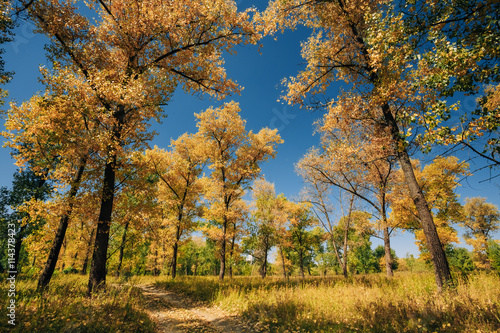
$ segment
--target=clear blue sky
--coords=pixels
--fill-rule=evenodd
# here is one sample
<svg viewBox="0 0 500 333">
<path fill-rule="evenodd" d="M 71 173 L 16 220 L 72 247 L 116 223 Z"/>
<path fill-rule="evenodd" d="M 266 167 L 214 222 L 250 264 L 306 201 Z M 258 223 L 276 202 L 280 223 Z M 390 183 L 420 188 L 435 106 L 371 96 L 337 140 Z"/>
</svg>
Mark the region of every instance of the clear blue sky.
<svg viewBox="0 0 500 333">
<path fill-rule="evenodd" d="M 302 181 L 294 170 L 294 165 L 311 146 L 318 144 L 319 137 L 313 135 L 313 122 L 322 116 L 322 113 L 310 113 L 295 107 L 282 104 L 277 101 L 283 89 L 279 82 L 285 77 L 295 75 L 304 62 L 300 55 L 300 42 L 306 39 L 309 32 L 303 29 L 291 31 L 279 36 L 276 42 L 272 37 L 262 40 L 263 47 L 260 55 L 257 46 L 239 47 L 237 56 L 226 56 L 227 75 L 245 88 L 240 95 L 230 96 L 226 101 L 234 100 L 240 103 L 242 117 L 247 120 L 247 128 L 257 131 L 264 127 L 277 128 L 284 141 L 278 148 L 277 158 L 263 165 L 262 170 L 267 180 L 274 182 L 277 193 L 283 193 L 290 198 L 296 197 L 302 188 Z M 30 23 L 22 23 L 15 31 L 15 41 L 6 45 L 4 57 L 6 69 L 15 72 L 13 80 L 5 88 L 10 92 L 6 102 L 12 101 L 21 102 L 28 99 L 35 93 L 44 89 L 38 82 L 39 66 L 48 65 L 45 55 L 44 46 L 46 40 L 43 36 L 34 34 Z M 165 110 L 167 117 L 162 124 L 152 126 L 159 134 L 151 144 L 167 148 L 171 138 L 176 138 L 182 133 L 196 131 L 194 114 L 204 110 L 210 106 L 219 106 L 224 102 L 188 95 L 178 90 Z M 500 178 L 492 182 L 478 183 L 488 177 L 487 169 L 463 181 L 458 191 L 462 201 L 467 197 L 481 196 L 500 207 L 499 186 Z M 0 148 L 0 186 L 11 186 L 12 174 L 16 171 L 8 149 Z M 392 240 L 392 246 L 399 257 L 403 257 L 407 252 L 418 255 L 412 234 L 399 232 Z M 433 155 L 423 155 L 424 164 L 431 161 Z M 381 243 L 373 239 L 374 246 Z M 470 169 L 480 167 L 481 163 L 477 164 Z M 459 157 L 466 158 L 466 152 Z M 465 104 L 474 102 L 468 99 Z M 264 7 L 259 3 L 259 10 Z M 7 104 L 3 109 L 9 109 Z"/>
</svg>

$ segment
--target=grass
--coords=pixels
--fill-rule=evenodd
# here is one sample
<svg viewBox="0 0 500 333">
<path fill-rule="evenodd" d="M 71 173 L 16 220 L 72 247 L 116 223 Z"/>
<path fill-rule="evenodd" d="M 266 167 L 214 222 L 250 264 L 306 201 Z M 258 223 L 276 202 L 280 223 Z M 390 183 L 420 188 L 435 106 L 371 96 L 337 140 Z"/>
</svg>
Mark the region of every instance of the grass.
<svg viewBox="0 0 500 333">
<path fill-rule="evenodd" d="M 154 325 L 144 310 L 147 306 L 146 301 L 136 287 L 109 285 L 106 292 L 97 293 L 91 298 L 85 297 L 86 288 L 88 279 L 86 276 L 60 274 L 52 279 L 48 289 L 41 294 L 36 291 L 36 281 L 19 279 L 16 284 L 16 326 L 9 325 L 7 315 L 8 287 L 4 278 L 1 284 L 0 311 L 0 331 L 21 332 L 149 332 L 154 332 Z"/>
<path fill-rule="evenodd" d="M 157 286 L 183 293 L 199 301 L 207 302 L 221 307 L 229 311 L 260 323 L 265 331 L 274 332 L 489 332 L 500 331 L 500 278 L 496 275 L 480 274 L 472 275 L 466 280 L 459 281 L 454 289 L 441 293 L 436 292 L 433 274 L 421 274 L 399 273 L 392 280 L 388 280 L 382 275 L 355 276 L 347 280 L 338 277 L 301 279 L 291 279 L 288 283 L 278 278 L 269 278 L 265 279 L 242 277 L 226 280 L 220 283 L 213 277 L 181 277 L 175 280 L 163 278 L 157 282 Z"/>
</svg>

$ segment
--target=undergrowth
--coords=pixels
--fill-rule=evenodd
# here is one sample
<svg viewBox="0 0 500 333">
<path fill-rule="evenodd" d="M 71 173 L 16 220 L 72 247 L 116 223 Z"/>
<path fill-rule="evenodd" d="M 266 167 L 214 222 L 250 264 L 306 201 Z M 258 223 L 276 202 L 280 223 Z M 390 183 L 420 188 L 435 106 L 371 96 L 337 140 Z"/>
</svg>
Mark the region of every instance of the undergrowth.
<svg viewBox="0 0 500 333">
<path fill-rule="evenodd" d="M 271 277 L 266 279 L 243 277 L 228 279 L 221 282 L 212 277 L 183 277 L 159 280 L 155 285 L 182 293 L 196 300 L 211 303 L 229 311 L 260 323 L 265 330 L 271 332 L 489 332 L 500 331 L 500 280 L 498 275 L 479 273 L 457 281 L 456 286 L 441 293 L 437 293 L 433 274 L 420 274 L 400 273 L 388 281 L 383 275 L 376 274 L 352 277 L 346 280 L 340 277 L 336 277 L 283 280 L 279 278 Z"/>
<path fill-rule="evenodd" d="M 8 324 L 7 305 L 10 300 L 7 296 L 8 284 L 3 279 L 0 289 L 1 296 L 0 325 L 0 331 L 4 332 L 83 332 L 154 332 L 154 325 L 144 310 L 146 306 L 145 300 L 137 288 L 124 285 L 120 286 L 108 283 L 107 291 L 95 293 L 91 299 L 85 296 L 88 277 L 79 275 L 61 274 L 53 278 L 47 290 L 42 293 L 36 292 L 36 280 L 16 280 L 15 325 Z"/>
</svg>

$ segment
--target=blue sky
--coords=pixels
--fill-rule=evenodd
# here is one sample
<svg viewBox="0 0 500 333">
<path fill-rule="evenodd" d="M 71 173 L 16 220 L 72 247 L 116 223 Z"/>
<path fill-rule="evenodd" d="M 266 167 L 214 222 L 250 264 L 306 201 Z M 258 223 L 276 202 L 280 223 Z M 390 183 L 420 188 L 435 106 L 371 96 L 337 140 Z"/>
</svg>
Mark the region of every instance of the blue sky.
<svg viewBox="0 0 500 333">
<path fill-rule="evenodd" d="M 294 165 L 311 146 L 318 144 L 319 137 L 313 135 L 313 122 L 322 116 L 321 112 L 310 113 L 293 106 L 282 104 L 277 101 L 283 89 L 280 83 L 283 78 L 294 75 L 302 68 L 303 60 L 300 56 L 300 42 L 306 39 L 309 32 L 303 28 L 277 36 L 277 40 L 270 38 L 263 39 L 260 54 L 257 46 L 237 47 L 238 54 L 225 57 L 228 76 L 244 87 L 241 95 L 230 96 L 226 101 L 234 100 L 240 103 L 242 117 L 247 120 L 247 128 L 257 131 L 264 127 L 277 128 L 284 141 L 278 148 L 277 157 L 262 166 L 262 170 L 268 180 L 274 182 L 277 193 L 283 193 L 290 198 L 296 197 L 302 188 L 302 181 L 294 170 Z M 44 46 L 46 40 L 43 36 L 34 34 L 30 23 L 22 23 L 15 31 L 17 40 L 5 46 L 4 58 L 7 70 L 16 72 L 13 79 L 5 88 L 10 92 L 6 102 L 13 101 L 20 103 L 44 88 L 38 82 L 39 66 L 48 65 L 45 55 Z M 196 131 L 194 114 L 204 110 L 210 106 L 218 107 L 225 101 L 218 101 L 185 94 L 179 89 L 174 95 L 170 103 L 165 109 L 167 115 L 162 124 L 156 124 L 152 127 L 159 133 L 151 144 L 167 148 L 171 138 L 176 138 L 182 133 Z M 483 171 L 463 181 L 458 191 L 462 201 L 467 197 L 481 196 L 500 207 L 500 180 L 479 183 L 488 177 L 488 170 Z M 13 174 L 16 170 L 8 148 L 0 148 L 0 186 L 10 186 Z M 392 246 L 400 258 L 407 253 L 419 255 L 412 234 L 399 232 L 392 240 Z M 422 158 L 425 164 L 432 160 L 433 155 L 424 155 Z M 472 105 L 473 101 L 470 96 L 464 103 L 465 107 Z M 477 159 L 477 165 L 471 166 L 472 170 L 481 167 L 481 161 Z M 461 153 L 460 158 L 467 158 L 467 153 Z M 373 243 L 377 245 L 381 243 L 373 239 Z M 8 109 L 8 103 L 2 109 Z"/>
</svg>

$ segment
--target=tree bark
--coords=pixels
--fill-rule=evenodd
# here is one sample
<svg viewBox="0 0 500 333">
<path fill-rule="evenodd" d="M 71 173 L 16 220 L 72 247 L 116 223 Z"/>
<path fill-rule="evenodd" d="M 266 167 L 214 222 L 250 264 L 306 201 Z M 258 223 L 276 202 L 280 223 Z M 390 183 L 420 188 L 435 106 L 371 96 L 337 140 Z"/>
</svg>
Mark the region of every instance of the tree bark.
<svg viewBox="0 0 500 333">
<path fill-rule="evenodd" d="M 231 240 L 230 256 L 229 273 L 231 279 L 233 276 L 233 257 L 235 244 L 236 236 L 236 225 L 233 227 L 235 228 L 233 236 Z"/>
<path fill-rule="evenodd" d="M 282 261 L 283 273 L 284 279 L 287 279 L 286 269 L 285 264 L 285 260 L 284 255 L 283 248 L 284 247 L 280 246 L 280 252 Z"/>
<path fill-rule="evenodd" d="M 178 247 L 178 241 L 176 241 L 173 245 L 173 253 L 171 265 L 171 274 L 172 278 L 175 278 L 176 276 L 177 261 Z"/>
<path fill-rule="evenodd" d="M 87 160 L 86 156 L 81 159 L 79 168 L 75 178 L 71 185 L 68 195 L 68 200 L 69 204 L 68 209 L 61 217 L 59 224 L 50 252 L 43 270 L 39 277 L 37 289 L 41 290 L 45 289 L 48 285 L 55 269 L 61 248 L 64 240 L 70 217 L 71 216 L 74 204 L 74 199 L 79 189 L 85 167 Z"/>
<path fill-rule="evenodd" d="M 262 279 L 263 277 L 264 279 L 267 275 L 267 260 L 269 248 L 269 242 L 266 236 L 266 238 L 264 241 L 264 258 L 260 271 Z"/>
<path fill-rule="evenodd" d="M 434 265 L 435 279 L 439 291 L 442 291 L 444 287 L 454 284 L 452 278 L 445 252 L 440 241 L 435 225 L 433 221 L 433 217 L 423 193 L 417 181 L 408 155 L 405 149 L 402 151 L 398 152 L 399 161 L 409 188 L 410 194 L 417 209 L 430 254 Z"/>
<path fill-rule="evenodd" d="M 26 225 L 22 225 L 16 235 L 15 239 L 14 252 L 14 261 L 13 259 L 14 267 L 12 268 L 11 269 L 10 264 L 8 264 L 8 271 L 13 273 L 16 277 L 16 279 L 19 272 L 19 267 L 20 253 L 24 236 L 24 233 L 27 227 Z"/>
<path fill-rule="evenodd" d="M 391 253 L 390 240 L 389 229 L 386 225 L 383 230 L 384 243 L 385 259 L 385 263 L 387 276 L 388 278 L 392 278 L 394 274 L 393 272 L 392 265 L 392 257 Z"/>
<path fill-rule="evenodd" d="M 101 207 L 97 226 L 89 278 L 87 294 L 89 296 L 96 290 L 105 288 L 106 276 L 106 266 L 110 227 L 113 208 L 115 179 L 116 156 L 113 156 L 111 161 L 107 162 L 105 166 L 101 201 Z"/>
<path fill-rule="evenodd" d="M 219 280 L 223 280 L 225 275 L 226 257 L 225 259 L 226 253 L 226 241 L 227 225 L 228 221 L 226 216 L 224 216 L 223 229 L 223 235 L 220 254 L 221 256 L 220 265 L 221 263 L 219 274 Z"/>
</svg>

